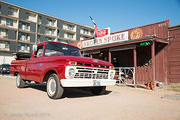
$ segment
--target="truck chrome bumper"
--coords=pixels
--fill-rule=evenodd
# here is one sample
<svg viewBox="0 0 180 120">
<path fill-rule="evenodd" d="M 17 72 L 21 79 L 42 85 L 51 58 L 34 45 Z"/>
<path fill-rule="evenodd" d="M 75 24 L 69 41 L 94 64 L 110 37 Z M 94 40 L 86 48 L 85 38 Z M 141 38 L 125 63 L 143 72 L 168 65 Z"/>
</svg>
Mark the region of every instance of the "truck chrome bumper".
<svg viewBox="0 0 180 120">
<path fill-rule="evenodd" d="M 61 79 L 61 85 L 64 87 L 84 87 L 99 86 L 105 86 L 114 85 L 116 84 L 116 80 L 104 79 Z"/>
</svg>

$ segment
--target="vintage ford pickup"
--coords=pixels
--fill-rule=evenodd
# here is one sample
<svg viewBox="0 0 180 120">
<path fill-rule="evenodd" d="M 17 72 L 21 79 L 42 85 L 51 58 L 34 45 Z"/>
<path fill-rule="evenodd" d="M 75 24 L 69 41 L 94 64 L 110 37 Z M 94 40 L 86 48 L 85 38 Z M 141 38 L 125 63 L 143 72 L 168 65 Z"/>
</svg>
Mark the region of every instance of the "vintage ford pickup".
<svg viewBox="0 0 180 120">
<path fill-rule="evenodd" d="M 88 58 L 81 55 L 79 48 L 68 44 L 58 42 L 46 41 L 48 42 L 39 43 L 29 59 L 18 59 L 11 62 L 10 73 L 11 75 L 16 76 L 16 84 L 17 88 L 22 88 L 26 86 L 28 82 L 34 81 L 36 83 L 41 83 L 45 82 L 46 84 L 47 94 L 50 98 L 55 99 L 61 98 L 63 94 L 65 87 L 86 87 L 90 88 L 91 92 L 94 94 L 103 94 L 105 91 L 107 85 L 115 85 L 114 74 L 115 76 L 115 71 L 113 66 L 111 63 L 96 59 Z"/>
</svg>

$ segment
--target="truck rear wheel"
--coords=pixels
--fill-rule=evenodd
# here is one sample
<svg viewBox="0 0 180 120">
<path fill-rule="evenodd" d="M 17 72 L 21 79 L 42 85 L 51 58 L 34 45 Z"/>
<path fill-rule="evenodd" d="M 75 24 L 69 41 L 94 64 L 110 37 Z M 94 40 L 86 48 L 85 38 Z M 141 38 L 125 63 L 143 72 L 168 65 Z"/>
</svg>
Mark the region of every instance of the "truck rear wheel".
<svg viewBox="0 0 180 120">
<path fill-rule="evenodd" d="M 105 94 L 106 88 L 106 86 L 99 86 L 101 87 L 96 87 L 90 88 L 91 92 L 96 95 L 100 95 Z"/>
<path fill-rule="evenodd" d="M 17 88 L 24 88 L 25 86 L 25 81 L 21 78 L 19 74 L 17 74 L 16 80 L 16 84 Z"/>
<path fill-rule="evenodd" d="M 54 72 L 53 74 L 52 74 L 48 77 L 47 84 L 47 88 L 46 86 L 48 96 L 53 99 L 57 99 L 62 97 L 64 90 L 62 86 L 60 85 L 58 77 Z"/>
</svg>

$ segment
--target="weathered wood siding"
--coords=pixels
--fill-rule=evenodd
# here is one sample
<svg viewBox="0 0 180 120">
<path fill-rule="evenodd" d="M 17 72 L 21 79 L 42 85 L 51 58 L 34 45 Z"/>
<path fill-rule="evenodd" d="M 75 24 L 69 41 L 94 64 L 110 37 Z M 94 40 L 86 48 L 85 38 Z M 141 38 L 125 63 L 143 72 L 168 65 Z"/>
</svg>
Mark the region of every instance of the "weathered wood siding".
<svg viewBox="0 0 180 120">
<path fill-rule="evenodd" d="M 178 26 L 170 27 L 169 30 L 170 44 L 169 42 L 168 49 L 168 82 L 175 83 L 180 82 L 180 25 Z"/>
</svg>

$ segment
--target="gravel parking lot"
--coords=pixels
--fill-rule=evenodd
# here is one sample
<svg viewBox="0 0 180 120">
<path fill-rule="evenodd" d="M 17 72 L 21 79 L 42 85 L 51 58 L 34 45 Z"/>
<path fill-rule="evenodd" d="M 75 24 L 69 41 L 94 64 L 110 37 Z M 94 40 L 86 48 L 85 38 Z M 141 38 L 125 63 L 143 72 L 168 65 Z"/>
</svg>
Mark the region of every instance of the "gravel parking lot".
<svg viewBox="0 0 180 120">
<path fill-rule="evenodd" d="M 140 88 L 135 88 L 119 86 L 115 86 L 107 87 L 106 95 L 94 96 L 90 92 L 77 89 L 67 89 L 64 95 L 64 98 L 56 100 L 49 99 L 46 93 L 46 89 L 45 85 L 37 85 L 33 84 L 29 87 L 21 89 L 16 88 L 15 82 L 15 78 L 11 77 L 0 76 L 0 120 L 58 120 L 56 119 L 63 120 L 180 120 L 180 98 L 179 100 L 180 93 L 176 92 L 169 91 L 162 89 L 157 89 L 153 91 Z"/>
</svg>

